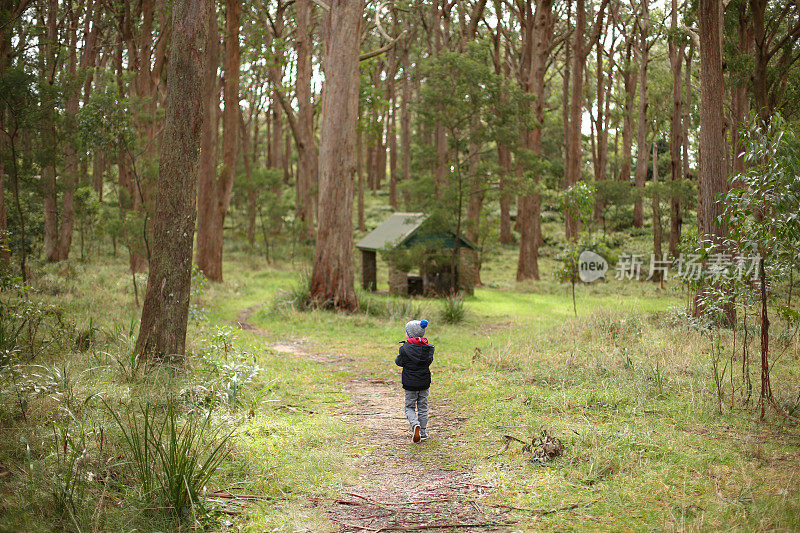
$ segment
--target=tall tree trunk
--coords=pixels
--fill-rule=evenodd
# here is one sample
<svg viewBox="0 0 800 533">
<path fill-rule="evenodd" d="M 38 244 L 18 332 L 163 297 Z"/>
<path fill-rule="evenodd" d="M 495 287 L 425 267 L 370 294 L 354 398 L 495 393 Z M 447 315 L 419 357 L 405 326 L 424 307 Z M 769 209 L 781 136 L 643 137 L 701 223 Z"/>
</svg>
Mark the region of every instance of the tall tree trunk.
<svg viewBox="0 0 800 533">
<path fill-rule="evenodd" d="M 647 119 L 648 97 L 648 82 L 647 73 L 649 57 L 649 49 L 647 41 L 649 10 L 648 2 L 644 1 L 640 4 L 642 10 L 637 22 L 639 30 L 637 53 L 639 60 L 639 82 L 640 90 L 638 108 L 637 159 L 635 179 L 636 195 L 634 206 L 634 218 L 633 223 L 634 227 L 641 228 L 643 224 L 643 195 L 647 172 L 648 153 L 647 142 L 648 123 Z"/>
<path fill-rule="evenodd" d="M 688 49 L 684 56 L 685 60 L 684 87 L 684 99 L 682 123 L 683 139 L 682 161 L 683 177 L 686 180 L 691 180 L 691 176 L 689 164 L 689 138 L 690 116 L 692 89 L 692 59 L 694 47 L 691 42 Z"/>
<path fill-rule="evenodd" d="M 662 236 L 660 196 L 657 189 L 653 191 L 652 206 L 653 230 L 653 255 L 657 261 L 661 261 L 663 256 L 662 247 Z M 658 155 L 656 137 L 656 131 L 653 132 L 652 153 L 652 178 L 654 184 L 658 185 Z M 662 275 L 661 271 L 654 270 L 653 281 L 662 281 Z"/>
<path fill-rule="evenodd" d="M 397 99 L 395 89 L 395 82 L 398 68 L 396 54 L 396 47 L 390 51 L 387 79 L 387 98 L 389 105 L 387 128 L 387 144 L 389 163 L 389 203 L 395 211 L 398 209 L 397 188 L 398 177 L 397 174 L 397 122 L 396 118 L 397 112 Z"/>
<path fill-rule="evenodd" d="M 222 266 L 224 225 L 232 190 L 238 157 L 240 127 L 239 86 L 240 54 L 239 46 L 240 16 L 240 0 L 226 0 L 226 15 L 224 69 L 224 109 L 222 118 L 224 135 L 222 141 L 222 166 L 214 183 L 211 198 L 211 209 L 203 213 L 211 216 L 198 219 L 198 243 L 197 264 L 209 280 L 219 282 L 223 280 Z"/>
<path fill-rule="evenodd" d="M 361 131 L 358 131 L 356 138 L 356 169 L 358 184 L 358 189 L 357 193 L 358 201 L 358 228 L 361 232 L 366 230 L 365 223 L 364 192 L 364 183 L 363 160 L 362 156 L 363 152 L 362 148 L 363 142 L 363 135 Z"/>
<path fill-rule="evenodd" d="M 315 199 L 317 195 L 318 169 L 318 154 L 313 135 L 314 110 L 311 98 L 312 56 L 311 27 L 312 0 L 297 0 L 296 5 L 297 26 L 296 47 L 297 60 L 296 93 L 298 101 L 297 129 L 299 138 L 295 138 L 298 151 L 297 181 L 297 214 L 302 226 L 303 235 L 309 240 L 315 238 L 314 225 Z"/>
<path fill-rule="evenodd" d="M 500 219 L 500 225 L 499 240 L 501 244 L 507 245 L 513 243 L 513 238 L 511 226 L 510 208 L 513 198 L 513 196 L 509 190 L 510 186 L 509 179 L 511 172 L 511 156 L 510 151 L 504 143 L 497 143 L 498 157 L 498 163 L 500 168 L 499 195 Z"/>
<path fill-rule="evenodd" d="M 210 1 L 207 25 L 207 42 L 205 46 L 205 57 L 206 65 L 204 72 L 202 100 L 204 117 L 201 135 L 201 144 L 198 167 L 198 236 L 197 263 L 201 268 L 207 268 L 209 258 L 205 255 L 201 256 L 201 250 L 208 250 L 212 243 L 202 242 L 210 238 L 207 226 L 213 218 L 216 190 L 218 155 L 219 117 L 219 102 L 220 96 L 217 72 L 219 60 L 219 35 L 216 2 Z"/>
<path fill-rule="evenodd" d="M 598 40 L 596 47 L 597 52 L 596 69 L 596 84 L 597 118 L 595 123 L 597 134 L 597 148 L 595 162 L 595 180 L 598 185 L 607 179 L 608 141 L 608 130 L 611 88 L 611 74 L 606 81 L 603 58 L 605 52 L 606 40 L 604 33 L 602 41 Z M 595 202 L 594 211 L 594 218 L 598 221 L 602 220 L 605 207 L 601 198 L 598 197 Z M 613 12 L 608 15 L 612 33 L 611 49 L 615 49 L 614 19 Z"/>
<path fill-rule="evenodd" d="M 185 345 L 191 277 L 192 250 L 195 215 L 198 152 L 203 120 L 204 50 L 206 43 L 208 0 L 173 0 L 172 40 L 168 69 L 165 127 L 161 141 L 158 183 L 158 198 L 153 229 L 154 245 L 139 335 L 136 344 L 136 353 L 157 357 L 182 356 L 185 352 Z"/>
<path fill-rule="evenodd" d="M 753 93 L 756 112 L 761 120 L 762 124 L 767 124 L 771 115 L 771 108 L 768 96 L 767 77 L 767 66 L 770 59 L 769 42 L 767 38 L 765 26 L 765 11 L 769 0 L 750 0 L 751 15 L 753 26 L 755 48 L 753 74 Z"/>
<path fill-rule="evenodd" d="M 536 4 L 535 13 L 531 14 L 529 4 L 519 16 L 524 17 L 525 37 L 521 65 L 521 80 L 524 91 L 535 96 L 533 106 L 535 125 L 523 133 L 523 142 L 526 148 L 536 155 L 542 155 L 542 126 L 544 122 L 544 95 L 547 61 L 553 36 L 554 22 L 552 10 L 553 0 L 542 0 Z M 516 277 L 518 281 L 529 279 L 539 280 L 538 255 L 541 234 L 540 221 L 540 200 L 538 192 L 529 190 L 520 195 L 518 206 L 518 220 L 520 224 L 520 246 Z M 538 175 L 533 178 L 533 187 L 541 180 Z"/>
<path fill-rule="evenodd" d="M 720 243 L 725 231 L 718 219 L 722 212 L 722 204 L 716 201 L 716 196 L 727 191 L 725 156 L 725 145 L 723 103 L 724 84 L 720 36 L 720 17 L 722 6 L 721 0 L 700 0 L 699 7 L 701 78 L 700 140 L 699 149 L 700 166 L 699 181 L 699 192 L 701 207 L 698 213 L 699 228 L 704 238 L 716 245 Z"/>
<path fill-rule="evenodd" d="M 513 196 L 510 191 L 509 177 L 511 170 L 511 153 L 506 143 L 501 139 L 496 140 L 499 171 L 499 205 L 500 209 L 499 232 L 499 240 L 501 244 L 506 245 L 511 244 L 513 240 L 510 217 L 510 207 Z M 508 78 L 510 74 L 509 61 L 502 61 L 509 58 L 509 47 L 505 48 L 504 55 L 501 46 L 503 31 L 502 18 L 497 20 L 497 27 L 492 36 L 493 42 L 493 61 L 496 75 Z M 494 0 L 495 12 L 501 12 L 500 0 Z M 507 100 L 507 95 L 505 91 L 501 95 L 502 100 Z"/>
<path fill-rule="evenodd" d="M 78 112 L 80 92 L 77 85 L 70 88 L 65 107 L 66 115 L 66 125 L 65 130 L 66 142 L 64 146 L 64 176 L 65 174 L 61 219 L 59 230 L 58 261 L 68 260 L 72 239 L 74 223 L 74 190 L 79 178 L 80 169 L 77 150 L 75 146 L 76 138 L 76 129 L 75 118 Z M 70 6 L 68 19 L 70 23 L 69 38 L 69 49 L 67 63 L 67 77 L 73 85 L 77 80 L 78 13 L 74 10 L 74 6 Z"/>
<path fill-rule="evenodd" d="M 732 168 L 733 172 L 740 173 L 745 170 L 745 161 L 743 156 L 744 146 L 739 131 L 749 112 L 750 96 L 750 88 L 748 83 L 740 81 L 732 88 L 732 104 L 731 109 L 732 123 L 731 138 L 733 163 Z M 738 38 L 738 56 L 745 59 L 751 56 L 753 45 L 753 35 L 752 26 L 746 3 L 742 2 L 739 9 L 737 34 Z"/>
<path fill-rule="evenodd" d="M 677 188 L 682 179 L 681 156 L 681 149 L 684 142 L 681 120 L 682 116 L 681 74 L 682 70 L 682 58 L 684 45 L 677 46 L 672 38 L 668 44 L 670 64 L 673 76 L 672 97 L 672 105 L 670 119 L 670 178 L 673 191 L 670 198 L 670 220 L 669 253 L 673 258 L 678 258 L 678 247 L 681 238 L 682 218 L 680 198 L 677 193 Z M 678 27 L 677 16 L 677 0 L 672 0 L 671 25 L 671 32 L 676 32 Z"/>
<path fill-rule="evenodd" d="M 581 136 L 584 95 L 583 91 L 587 57 L 602 28 L 604 11 L 608 0 L 602 2 L 592 31 L 593 35 L 587 45 L 585 33 L 586 29 L 586 13 L 585 0 L 576 0 L 576 6 L 575 27 L 573 31 L 572 45 L 571 90 L 569 117 L 569 127 L 567 131 L 567 158 L 565 172 L 565 184 L 568 188 L 582 179 L 582 149 Z M 568 214 L 565 217 L 566 235 L 568 239 L 576 239 L 578 232 L 578 221 Z"/>
<path fill-rule="evenodd" d="M 324 64 L 325 80 L 322 103 L 321 138 L 319 165 L 320 188 L 319 221 L 314 264 L 310 284 L 310 295 L 319 301 L 328 302 L 333 308 L 352 311 L 358 308 L 358 304 L 354 288 L 352 218 L 353 210 L 353 180 L 356 164 L 354 156 L 358 113 L 360 29 L 364 0 L 332 0 L 329 4 L 329 11 L 323 15 L 325 44 Z"/>
<path fill-rule="evenodd" d="M 633 36 L 631 36 L 626 44 L 625 60 L 622 74 L 625 93 L 622 132 L 622 160 L 620 168 L 620 180 L 626 183 L 630 183 L 632 159 L 632 140 L 633 118 L 633 107 L 638 79 L 635 75 L 631 59 L 633 44 Z"/>
<path fill-rule="evenodd" d="M 726 152 L 725 125 L 723 108 L 724 96 L 724 84 L 721 39 L 721 28 L 722 0 L 700 0 L 698 12 L 699 18 L 699 44 L 701 75 L 700 135 L 699 152 L 700 167 L 698 181 L 698 229 L 702 241 L 706 242 L 712 251 L 721 251 L 726 229 L 718 217 L 722 214 L 723 204 L 716 199 L 717 195 L 727 191 L 726 172 Z M 695 298 L 694 314 L 700 314 L 704 308 L 702 297 L 705 289 L 701 289 Z M 726 321 L 733 321 L 733 308 L 725 309 Z"/>
<path fill-rule="evenodd" d="M 55 157 L 58 152 L 53 105 L 49 102 L 42 105 L 41 163 L 41 173 L 43 185 L 44 201 L 44 248 L 46 260 L 51 263 L 59 261 L 58 211 L 57 204 Z M 53 94 L 52 88 L 55 82 L 58 10 L 58 0 L 48 0 L 46 11 L 46 34 L 39 44 L 42 61 L 42 74 L 43 82 L 51 87 L 47 94 Z"/>
<path fill-rule="evenodd" d="M 6 137 L 3 133 L 0 137 L 0 270 L 7 269 L 10 265 L 11 260 L 10 245 L 10 237 L 8 233 L 7 216 L 7 212 L 5 204 L 5 175 L 6 145 Z M 4 72 L 5 68 L 3 45 L 4 38 L 0 29 L 0 72 Z M 3 105 L 0 105 L 0 132 L 5 132 L 5 109 Z"/>
<path fill-rule="evenodd" d="M 410 112 L 409 110 L 411 95 L 410 79 L 412 75 L 409 56 L 410 50 L 410 41 L 404 48 L 402 61 L 403 65 L 402 92 L 402 96 L 400 106 L 401 138 L 402 176 L 402 181 L 406 183 L 410 180 L 410 162 L 411 140 Z M 408 208 L 408 196 L 406 192 L 404 202 Z"/>
</svg>

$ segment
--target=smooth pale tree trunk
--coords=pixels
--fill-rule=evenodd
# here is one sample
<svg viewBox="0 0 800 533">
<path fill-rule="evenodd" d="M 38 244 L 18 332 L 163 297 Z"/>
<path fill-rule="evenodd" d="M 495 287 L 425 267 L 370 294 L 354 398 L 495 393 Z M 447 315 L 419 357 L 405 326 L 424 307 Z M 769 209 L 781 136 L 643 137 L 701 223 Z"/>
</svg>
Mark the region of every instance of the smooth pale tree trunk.
<svg viewBox="0 0 800 533">
<path fill-rule="evenodd" d="M 647 171 L 648 154 L 647 141 L 648 123 L 647 119 L 648 97 L 648 79 L 647 75 L 649 56 L 649 48 L 647 44 L 648 20 L 649 15 L 648 2 L 641 3 L 642 9 L 641 14 L 638 18 L 639 31 L 637 53 L 639 61 L 638 68 L 640 92 L 638 105 L 637 160 L 635 178 L 636 196 L 634 204 L 634 218 L 633 223 L 634 227 L 641 228 L 643 224 L 643 216 L 644 212 L 643 197 Z"/>
<path fill-rule="evenodd" d="M 142 311 L 141 326 L 135 349 L 137 353 L 160 358 L 184 355 L 190 291 L 197 177 L 197 166 L 204 111 L 202 98 L 206 63 L 204 56 L 209 5 L 208 0 L 174 0 L 172 10 L 172 38 L 168 68 L 165 125 L 161 138 L 156 209 L 153 224 L 153 247 L 146 295 Z"/>
<path fill-rule="evenodd" d="M 682 56 L 684 45 L 677 46 L 671 38 L 668 43 L 669 59 L 673 76 L 672 97 L 672 104 L 670 118 L 670 180 L 673 187 L 673 193 L 670 199 L 670 219 L 669 254 L 674 258 L 678 258 L 678 246 L 680 242 L 682 225 L 682 218 L 680 198 L 674 190 L 682 180 L 681 151 L 684 141 L 681 121 L 683 105 L 681 91 Z M 671 31 L 676 32 L 678 27 L 677 16 L 677 0 L 672 0 L 671 25 Z"/>
<path fill-rule="evenodd" d="M 359 56 L 363 0 L 333 0 L 329 2 L 330 10 L 323 15 L 324 39 L 324 62 L 325 84 L 323 89 L 319 167 L 320 200 L 318 210 L 319 223 L 310 289 L 311 296 L 337 309 L 353 311 L 359 306 L 354 288 L 352 223 L 353 219 L 353 178 L 356 170 L 355 151 L 359 85 Z"/>
<path fill-rule="evenodd" d="M 521 81 L 524 91 L 534 95 L 533 110 L 536 123 L 532 128 L 523 133 L 523 142 L 526 148 L 537 156 L 542 154 L 542 125 L 544 121 L 544 100 L 545 78 L 548 57 L 553 36 L 554 20 L 552 10 L 553 0 L 542 0 L 536 4 L 535 13 L 531 14 L 529 6 L 526 10 L 525 23 L 526 28 L 525 45 L 521 60 L 526 64 Z M 532 191 L 527 191 L 520 195 L 518 203 L 518 219 L 520 226 L 520 246 L 516 277 L 518 281 L 529 279 L 539 280 L 538 256 L 541 236 L 540 207 L 539 193 Z M 535 175 L 533 186 L 537 185 L 541 177 Z M 517 171 L 522 170 L 518 164 Z"/>
<path fill-rule="evenodd" d="M 240 7 L 239 0 L 226 0 L 225 50 L 224 59 L 224 108 L 222 118 L 224 135 L 222 141 L 222 165 L 211 189 L 211 193 L 206 199 L 210 201 L 210 205 L 205 205 L 198 214 L 198 241 L 197 264 L 209 280 L 219 282 L 223 281 L 222 264 L 224 223 L 229 205 L 238 157 L 239 139 L 239 114 L 239 80 L 240 58 L 239 41 L 240 21 Z"/>
</svg>

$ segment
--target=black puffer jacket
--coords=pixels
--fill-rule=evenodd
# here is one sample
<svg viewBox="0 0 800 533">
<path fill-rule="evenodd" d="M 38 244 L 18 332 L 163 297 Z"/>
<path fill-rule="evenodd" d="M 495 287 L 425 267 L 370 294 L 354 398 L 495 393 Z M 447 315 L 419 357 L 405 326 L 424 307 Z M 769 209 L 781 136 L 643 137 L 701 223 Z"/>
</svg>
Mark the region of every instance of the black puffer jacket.
<svg viewBox="0 0 800 533">
<path fill-rule="evenodd" d="M 420 391 L 428 389 L 431 383 L 431 374 L 429 367 L 433 361 L 434 349 L 434 345 L 419 345 L 403 342 L 399 349 L 399 353 L 395 361 L 397 365 L 403 367 L 402 376 L 402 385 L 405 390 L 416 391 Z"/>
</svg>

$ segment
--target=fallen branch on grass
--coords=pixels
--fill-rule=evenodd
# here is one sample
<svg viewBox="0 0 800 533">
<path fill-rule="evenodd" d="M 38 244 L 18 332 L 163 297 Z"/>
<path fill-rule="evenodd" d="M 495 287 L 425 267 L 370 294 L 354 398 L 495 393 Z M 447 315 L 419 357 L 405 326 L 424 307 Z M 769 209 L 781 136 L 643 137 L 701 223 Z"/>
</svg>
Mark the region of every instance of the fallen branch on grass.
<svg viewBox="0 0 800 533">
<path fill-rule="evenodd" d="M 493 527 L 506 527 L 516 522 L 480 522 L 478 523 L 458 523 L 436 524 L 432 524 L 416 526 L 392 526 L 384 527 L 374 530 L 377 533 L 387 531 L 400 531 L 404 532 L 415 531 L 423 531 L 431 529 L 447 529 L 470 528 Z M 364 530 L 369 528 L 360 528 Z"/>
<path fill-rule="evenodd" d="M 503 508 L 520 511 L 529 512 L 538 516 L 545 516 L 559 512 L 588 506 L 598 502 L 600 500 L 594 500 L 587 502 L 579 502 L 558 508 L 548 509 L 534 509 L 522 508 L 504 504 L 488 504 L 490 507 Z"/>
<path fill-rule="evenodd" d="M 356 493 L 346 492 L 344 494 L 360 498 L 371 503 L 382 506 L 401 505 L 410 505 L 427 503 L 448 502 L 456 501 L 456 498 L 439 498 L 424 500 L 405 501 L 397 502 L 385 502 L 376 500 Z"/>
</svg>

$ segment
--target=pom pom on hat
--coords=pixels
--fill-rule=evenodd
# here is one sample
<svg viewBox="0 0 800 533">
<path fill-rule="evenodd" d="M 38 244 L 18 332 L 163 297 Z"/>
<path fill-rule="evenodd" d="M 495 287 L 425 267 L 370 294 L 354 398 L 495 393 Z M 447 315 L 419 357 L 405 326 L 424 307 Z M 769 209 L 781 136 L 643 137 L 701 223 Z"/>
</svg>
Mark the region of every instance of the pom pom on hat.
<svg viewBox="0 0 800 533">
<path fill-rule="evenodd" d="M 408 322 L 405 326 L 405 331 L 408 338 L 424 337 L 425 333 L 425 329 L 428 324 L 427 320 L 418 321 L 414 320 Z"/>
</svg>

